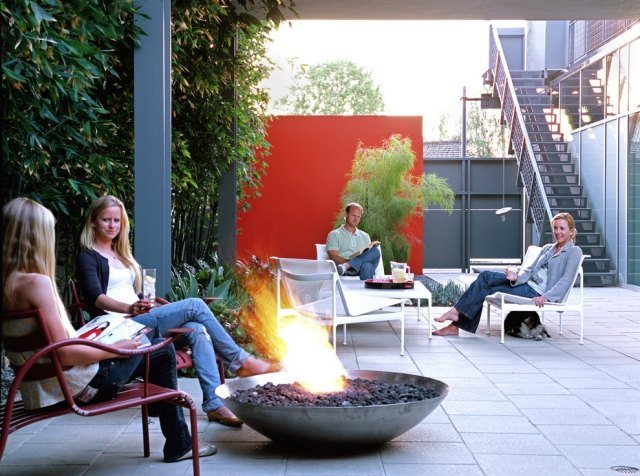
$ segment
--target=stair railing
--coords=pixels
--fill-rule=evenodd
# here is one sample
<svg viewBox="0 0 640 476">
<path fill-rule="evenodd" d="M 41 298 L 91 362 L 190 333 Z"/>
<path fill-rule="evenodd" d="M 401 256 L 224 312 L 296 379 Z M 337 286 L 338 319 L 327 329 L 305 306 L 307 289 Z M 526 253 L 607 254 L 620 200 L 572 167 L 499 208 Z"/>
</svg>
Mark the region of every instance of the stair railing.
<svg viewBox="0 0 640 476">
<path fill-rule="evenodd" d="M 543 181 L 541 177 L 522 113 L 497 31 L 492 25 L 490 37 L 490 64 L 492 69 L 494 81 L 494 93 L 497 92 L 501 101 L 503 118 L 510 128 L 510 141 L 518 163 L 518 185 L 524 188 L 529 202 L 528 217 L 534 224 L 541 239 L 547 223 L 551 222 L 552 216 Z"/>
</svg>

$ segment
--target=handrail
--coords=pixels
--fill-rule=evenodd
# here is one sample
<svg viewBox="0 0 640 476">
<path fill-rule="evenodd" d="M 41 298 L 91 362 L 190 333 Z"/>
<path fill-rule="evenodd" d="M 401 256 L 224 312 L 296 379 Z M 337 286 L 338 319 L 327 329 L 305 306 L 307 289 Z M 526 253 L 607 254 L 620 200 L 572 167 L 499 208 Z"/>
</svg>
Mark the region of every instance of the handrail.
<svg viewBox="0 0 640 476">
<path fill-rule="evenodd" d="M 529 213 L 536 228 L 541 238 L 544 231 L 545 224 L 551 222 L 552 216 L 543 181 L 541 177 L 520 107 L 499 38 L 497 30 L 491 25 L 490 44 L 490 64 L 492 69 L 494 81 L 494 89 L 498 94 L 501 100 L 503 117 L 510 127 L 512 145 L 518 164 L 518 176 L 529 200 Z"/>
</svg>

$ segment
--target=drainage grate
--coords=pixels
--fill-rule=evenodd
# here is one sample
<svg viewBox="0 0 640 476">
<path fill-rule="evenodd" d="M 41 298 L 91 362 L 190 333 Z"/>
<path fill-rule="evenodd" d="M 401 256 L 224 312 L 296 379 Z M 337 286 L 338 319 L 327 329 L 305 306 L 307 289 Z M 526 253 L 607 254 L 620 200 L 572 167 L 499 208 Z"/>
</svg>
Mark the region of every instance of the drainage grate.
<svg viewBox="0 0 640 476">
<path fill-rule="evenodd" d="M 614 466 L 609 469 L 611 469 L 619 473 L 628 474 L 634 474 L 640 472 L 640 469 L 634 467 L 626 466 Z"/>
</svg>

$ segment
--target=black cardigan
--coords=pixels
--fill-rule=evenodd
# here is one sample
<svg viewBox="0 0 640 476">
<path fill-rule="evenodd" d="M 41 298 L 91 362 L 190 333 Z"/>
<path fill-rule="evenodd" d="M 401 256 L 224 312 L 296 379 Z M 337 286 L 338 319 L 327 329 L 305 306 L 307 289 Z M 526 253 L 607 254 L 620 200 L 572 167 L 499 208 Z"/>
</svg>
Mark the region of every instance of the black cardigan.
<svg viewBox="0 0 640 476">
<path fill-rule="evenodd" d="M 76 278 L 79 284 L 84 298 L 88 304 L 95 307 L 96 300 L 101 295 L 107 293 L 109 277 L 109 266 L 108 259 L 104 257 L 94 250 L 90 249 L 83 249 L 78 256 L 76 263 Z"/>
</svg>

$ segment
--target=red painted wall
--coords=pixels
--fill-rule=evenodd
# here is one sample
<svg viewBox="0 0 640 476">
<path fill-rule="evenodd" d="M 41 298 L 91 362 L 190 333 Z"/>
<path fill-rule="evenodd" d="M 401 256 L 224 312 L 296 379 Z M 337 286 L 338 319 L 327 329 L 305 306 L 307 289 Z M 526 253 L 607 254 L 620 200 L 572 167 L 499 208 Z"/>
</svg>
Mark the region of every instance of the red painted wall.
<svg viewBox="0 0 640 476">
<path fill-rule="evenodd" d="M 369 147 L 380 146 L 391 134 L 398 134 L 411 139 L 416 157 L 414 174 L 422 175 L 422 117 L 390 116 L 277 116 L 268 127 L 268 140 L 271 145 L 271 155 L 265 159 L 268 166 L 260 197 L 250 200 L 248 212 L 238 211 L 237 258 L 245 260 L 253 254 L 264 260 L 272 256 L 316 259 L 314 243 L 324 243 L 328 233 L 333 227 L 333 219 L 341 208 L 340 197 L 346 182 L 346 175 L 350 171 L 356 148 L 360 142 Z M 412 237 L 409 264 L 415 272 L 422 273 L 422 217 L 420 213 L 407 227 L 408 234 Z"/>
</svg>

